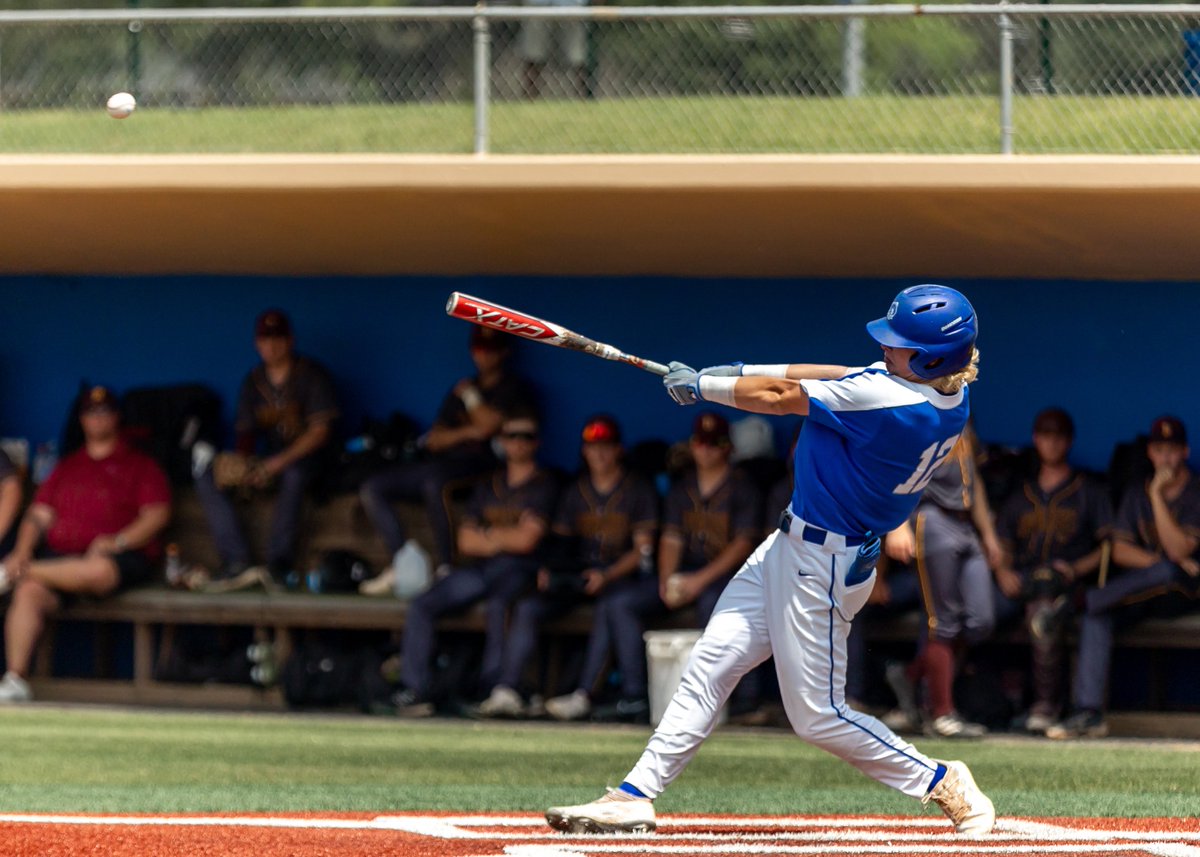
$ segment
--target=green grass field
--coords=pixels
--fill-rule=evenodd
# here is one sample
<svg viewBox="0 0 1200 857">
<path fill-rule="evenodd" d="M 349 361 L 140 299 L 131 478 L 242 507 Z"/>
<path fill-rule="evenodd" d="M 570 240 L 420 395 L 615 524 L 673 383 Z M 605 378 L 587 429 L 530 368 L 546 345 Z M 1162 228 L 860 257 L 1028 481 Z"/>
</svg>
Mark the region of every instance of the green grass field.
<svg viewBox="0 0 1200 857">
<path fill-rule="evenodd" d="M 0 760 L 0 812 L 126 812 L 482 810 L 537 812 L 550 804 L 594 798 L 604 784 L 616 784 L 636 759 L 648 734 L 644 728 L 480 723 L 469 721 L 414 722 L 351 716 L 206 714 L 39 706 L 0 710 L 0 731 L 6 738 Z M 976 743 L 917 741 L 919 748 L 937 757 L 966 759 L 1002 815 L 1194 816 L 1200 813 L 1200 764 L 1196 746 L 1145 742 L 1096 742 L 1061 745 L 1042 741 L 998 738 Z M 658 805 L 661 812 L 778 814 L 799 813 L 920 813 L 919 804 L 870 781 L 842 763 L 781 731 L 719 731 Z"/>
<path fill-rule="evenodd" d="M 498 102 L 490 108 L 490 150 L 495 153 L 881 153 L 996 153 L 999 145 L 999 107 L 995 98 L 982 96 L 913 97 L 865 96 L 861 98 L 679 98 Z M 374 106 L 177 110 L 145 106 L 127 120 L 111 120 L 100 105 L 93 111 L 7 111 L 0 122 L 0 152 L 179 153 L 242 152 L 353 152 L 464 153 L 472 150 L 472 110 L 469 103 Z M 1154 154 L 1200 152 L 1200 98 L 1026 97 L 1015 99 L 1015 148 L 1018 153 L 1101 153 Z"/>
</svg>

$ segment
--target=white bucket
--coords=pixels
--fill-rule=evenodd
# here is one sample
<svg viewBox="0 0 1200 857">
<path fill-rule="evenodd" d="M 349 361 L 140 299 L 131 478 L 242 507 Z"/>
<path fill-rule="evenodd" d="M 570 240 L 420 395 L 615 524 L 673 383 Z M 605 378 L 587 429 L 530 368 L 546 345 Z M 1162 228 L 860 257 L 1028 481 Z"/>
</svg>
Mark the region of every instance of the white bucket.
<svg viewBox="0 0 1200 857">
<path fill-rule="evenodd" d="M 691 651 L 701 636 L 700 630 L 667 630 L 663 631 L 648 631 L 644 633 L 648 666 L 648 688 L 650 725 L 657 726 L 678 686 Z M 718 719 L 718 723 L 724 722 L 727 712 L 723 707 Z"/>
</svg>

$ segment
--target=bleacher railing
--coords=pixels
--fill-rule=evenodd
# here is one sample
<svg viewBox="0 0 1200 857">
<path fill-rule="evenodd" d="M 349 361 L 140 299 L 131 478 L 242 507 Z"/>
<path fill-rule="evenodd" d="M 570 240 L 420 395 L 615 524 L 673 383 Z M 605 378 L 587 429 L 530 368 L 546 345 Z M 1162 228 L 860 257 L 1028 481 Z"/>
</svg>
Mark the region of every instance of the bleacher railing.
<svg viewBox="0 0 1200 857">
<path fill-rule="evenodd" d="M 829 6 L 716 7 L 527 6 L 0 11 L 0 152 L 775 153 L 1023 153 L 1186 154 L 1200 152 L 1200 7 L 1188 5 L 862 5 L 853 2 Z M 103 108 L 108 95 L 124 89 L 136 94 L 139 108 L 128 120 L 110 120 Z"/>
</svg>

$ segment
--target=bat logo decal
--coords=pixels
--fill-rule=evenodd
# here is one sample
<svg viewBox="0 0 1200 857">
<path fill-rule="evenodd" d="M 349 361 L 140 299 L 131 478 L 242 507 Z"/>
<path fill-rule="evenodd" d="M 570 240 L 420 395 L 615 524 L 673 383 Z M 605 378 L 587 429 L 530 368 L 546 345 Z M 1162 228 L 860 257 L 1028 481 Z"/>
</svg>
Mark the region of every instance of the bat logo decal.
<svg viewBox="0 0 1200 857">
<path fill-rule="evenodd" d="M 514 319 L 492 310 L 486 310 L 481 307 L 474 307 L 475 313 L 474 323 L 503 330 L 514 334 L 532 338 L 539 338 L 548 332 L 545 327 Z"/>
</svg>

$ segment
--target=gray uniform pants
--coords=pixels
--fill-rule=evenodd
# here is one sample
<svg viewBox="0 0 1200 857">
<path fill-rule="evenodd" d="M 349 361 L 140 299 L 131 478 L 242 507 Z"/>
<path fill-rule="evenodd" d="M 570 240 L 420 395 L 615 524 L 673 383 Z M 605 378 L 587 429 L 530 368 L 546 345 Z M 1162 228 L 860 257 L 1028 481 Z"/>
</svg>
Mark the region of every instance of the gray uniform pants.
<svg viewBox="0 0 1200 857">
<path fill-rule="evenodd" d="M 934 638 L 945 641 L 961 639 L 968 643 L 976 643 L 990 636 L 995 626 L 992 579 L 977 533 L 971 521 L 927 502 L 919 507 L 916 519 L 917 563 L 926 608 L 931 620 L 931 633 Z"/>
</svg>

